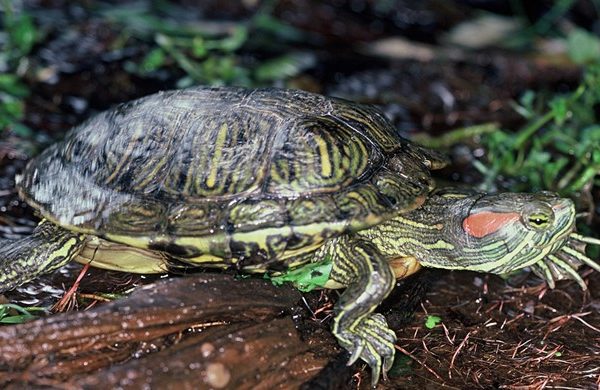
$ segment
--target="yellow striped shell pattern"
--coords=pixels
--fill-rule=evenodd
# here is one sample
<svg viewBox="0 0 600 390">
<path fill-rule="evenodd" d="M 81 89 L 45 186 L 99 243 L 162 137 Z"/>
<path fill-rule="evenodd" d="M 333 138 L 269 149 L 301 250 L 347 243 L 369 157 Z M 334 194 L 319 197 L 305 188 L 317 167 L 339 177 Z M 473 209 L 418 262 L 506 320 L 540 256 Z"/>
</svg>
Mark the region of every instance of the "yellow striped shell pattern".
<svg viewBox="0 0 600 390">
<path fill-rule="evenodd" d="M 193 87 L 185 90 L 163 92 L 121 105 L 98 115 L 70 132 L 62 142 L 54 145 L 30 162 L 18 184 L 19 192 L 49 220 L 74 231 L 98 236 L 136 247 L 164 251 L 191 263 L 237 264 L 240 268 L 266 268 L 315 248 L 329 238 L 375 225 L 392 216 L 419 206 L 432 187 L 429 170 L 444 165 L 444 159 L 401 138 L 379 110 L 372 107 L 296 90 Z"/>
</svg>

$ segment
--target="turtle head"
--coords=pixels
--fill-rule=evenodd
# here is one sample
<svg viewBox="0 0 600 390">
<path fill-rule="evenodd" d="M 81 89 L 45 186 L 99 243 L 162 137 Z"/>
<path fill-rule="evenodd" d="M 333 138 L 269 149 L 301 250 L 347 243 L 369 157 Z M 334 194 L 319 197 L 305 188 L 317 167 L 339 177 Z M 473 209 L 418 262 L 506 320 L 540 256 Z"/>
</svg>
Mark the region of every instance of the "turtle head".
<svg viewBox="0 0 600 390">
<path fill-rule="evenodd" d="M 473 265 L 473 269 L 494 273 L 504 273 L 535 264 L 564 245 L 575 226 L 575 208 L 572 200 L 561 198 L 552 193 L 545 192 L 534 194 L 505 193 L 475 197 L 471 206 L 464 215 L 459 215 L 460 220 L 455 220 L 460 226 L 450 227 L 461 237 L 457 237 L 465 253 L 464 263 L 468 270 L 471 265 L 468 253 L 479 251 L 481 261 Z"/>
<path fill-rule="evenodd" d="M 574 279 L 585 289 L 585 284 L 575 270 L 584 263 L 599 271 L 600 266 L 585 255 L 585 244 L 600 244 L 598 240 L 575 233 L 575 208 L 572 201 L 549 192 L 534 193 L 466 194 L 458 192 L 443 192 L 432 196 L 422 208 L 403 216 L 419 224 L 408 225 L 414 230 L 417 225 L 423 227 L 416 235 L 414 250 L 421 265 L 438 268 L 459 269 L 502 274 L 528 267 L 546 280 L 552 288 L 555 280 Z"/>
</svg>

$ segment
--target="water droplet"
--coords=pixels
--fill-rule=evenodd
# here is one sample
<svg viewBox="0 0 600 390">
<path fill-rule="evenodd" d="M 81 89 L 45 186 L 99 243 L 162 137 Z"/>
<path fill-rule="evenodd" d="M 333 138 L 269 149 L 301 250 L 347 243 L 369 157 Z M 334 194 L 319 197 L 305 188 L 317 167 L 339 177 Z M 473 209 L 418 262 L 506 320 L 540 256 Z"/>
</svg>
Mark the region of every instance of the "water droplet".
<svg viewBox="0 0 600 390">
<path fill-rule="evenodd" d="M 229 370 L 221 363 L 211 363 L 207 366 L 206 373 L 206 380 L 208 384 L 216 388 L 224 388 L 229 382 L 231 378 L 231 374 Z"/>
</svg>

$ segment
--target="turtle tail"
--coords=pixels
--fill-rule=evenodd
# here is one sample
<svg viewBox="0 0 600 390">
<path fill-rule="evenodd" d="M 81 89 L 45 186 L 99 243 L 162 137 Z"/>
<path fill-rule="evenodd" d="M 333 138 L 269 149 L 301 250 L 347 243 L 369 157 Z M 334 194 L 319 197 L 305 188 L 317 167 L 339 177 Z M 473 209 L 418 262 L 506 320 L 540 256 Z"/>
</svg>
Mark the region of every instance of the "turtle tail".
<svg viewBox="0 0 600 390">
<path fill-rule="evenodd" d="M 0 239 L 0 292 L 8 291 L 41 275 L 52 271 L 64 265 L 74 258 L 85 245 L 85 236 L 64 229 L 44 219 L 34 230 L 30 236 L 20 239 L 13 240 L 9 239 Z"/>
</svg>

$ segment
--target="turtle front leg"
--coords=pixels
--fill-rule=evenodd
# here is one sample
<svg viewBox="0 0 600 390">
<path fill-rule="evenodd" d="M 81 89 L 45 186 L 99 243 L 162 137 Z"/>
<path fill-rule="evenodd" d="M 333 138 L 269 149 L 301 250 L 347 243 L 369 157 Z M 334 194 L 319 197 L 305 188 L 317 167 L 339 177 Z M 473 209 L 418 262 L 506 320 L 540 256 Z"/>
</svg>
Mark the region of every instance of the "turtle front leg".
<svg viewBox="0 0 600 390">
<path fill-rule="evenodd" d="M 71 232 L 47 221 L 42 221 L 34 230 L 30 236 L 18 240 L 0 239 L 0 292 L 8 291 L 45 273 L 50 272 L 64 265 L 76 256 L 85 245 L 85 236 Z"/>
<path fill-rule="evenodd" d="M 349 238 L 338 243 L 332 252 L 333 264 L 330 279 L 347 287 L 337 303 L 335 309 L 336 313 L 332 330 L 341 345 L 351 353 L 349 365 L 354 363 L 359 357 L 367 363 L 372 369 L 372 384 L 377 385 L 381 371 L 385 375 L 392 365 L 395 352 L 396 335 L 388 326 L 384 316 L 373 312 L 380 303 L 389 295 L 395 284 L 395 278 L 394 273 L 388 262 L 375 246 L 369 242 L 358 238 Z"/>
</svg>

